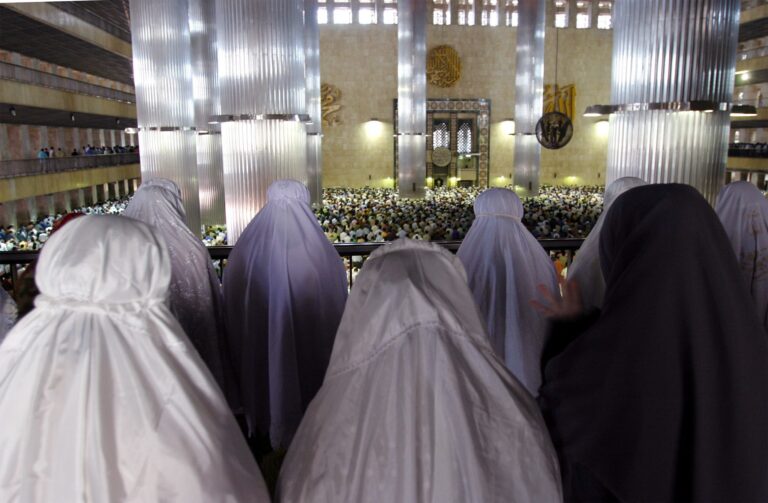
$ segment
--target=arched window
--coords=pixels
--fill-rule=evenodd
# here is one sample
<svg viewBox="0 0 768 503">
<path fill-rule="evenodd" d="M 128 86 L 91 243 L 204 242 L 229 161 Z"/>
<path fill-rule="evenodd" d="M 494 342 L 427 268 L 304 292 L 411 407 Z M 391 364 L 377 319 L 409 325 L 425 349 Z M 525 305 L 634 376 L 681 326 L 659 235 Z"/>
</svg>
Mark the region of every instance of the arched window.
<svg viewBox="0 0 768 503">
<path fill-rule="evenodd" d="M 460 154 L 467 154 L 472 153 L 473 141 L 472 124 L 472 120 L 459 121 L 457 136 L 457 152 Z"/>
<path fill-rule="evenodd" d="M 448 123 L 444 120 L 435 120 L 433 127 L 432 139 L 433 145 L 433 149 L 442 148 L 450 148 L 450 135 Z"/>
</svg>

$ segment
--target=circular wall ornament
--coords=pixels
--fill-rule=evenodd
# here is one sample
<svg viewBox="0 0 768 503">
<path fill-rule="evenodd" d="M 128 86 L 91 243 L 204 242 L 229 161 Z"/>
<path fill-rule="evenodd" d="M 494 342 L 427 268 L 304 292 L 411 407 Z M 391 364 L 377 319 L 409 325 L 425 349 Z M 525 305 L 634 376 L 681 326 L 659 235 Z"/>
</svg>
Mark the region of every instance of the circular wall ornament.
<svg viewBox="0 0 768 503">
<path fill-rule="evenodd" d="M 439 167 L 444 167 L 449 165 L 451 161 L 452 156 L 451 152 L 448 148 L 442 147 L 438 147 L 432 151 L 432 164 Z"/>
<path fill-rule="evenodd" d="M 542 146 L 548 149 L 560 149 L 569 143 L 573 135 L 573 126 L 569 117 L 562 113 L 558 112 L 550 112 L 543 115 L 537 123 L 535 131 L 537 139 Z"/>
<path fill-rule="evenodd" d="M 442 45 L 433 48 L 428 52 L 426 65 L 428 82 L 436 86 L 446 88 L 453 86 L 461 78 L 461 62 L 458 54 L 455 49 L 450 46 Z"/>
</svg>

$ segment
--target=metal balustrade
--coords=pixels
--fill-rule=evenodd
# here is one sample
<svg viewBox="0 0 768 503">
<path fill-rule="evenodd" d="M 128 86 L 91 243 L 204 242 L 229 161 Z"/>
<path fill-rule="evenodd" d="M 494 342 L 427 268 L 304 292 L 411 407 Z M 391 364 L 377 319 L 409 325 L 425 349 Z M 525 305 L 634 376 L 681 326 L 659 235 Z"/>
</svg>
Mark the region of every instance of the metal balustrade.
<svg viewBox="0 0 768 503">
<path fill-rule="evenodd" d="M 4 62 L 0 62 L 0 79 L 24 83 L 90 96 L 127 103 L 135 103 L 135 95 L 130 93 L 93 84 L 65 77 Z"/>
<path fill-rule="evenodd" d="M 0 178 L 8 178 L 55 173 L 87 169 L 134 164 L 139 164 L 139 153 L 120 153 L 116 154 L 82 155 L 67 157 L 0 161 Z"/>
<path fill-rule="evenodd" d="M 385 246 L 387 242 L 368 242 L 364 243 L 334 243 L 333 245 L 340 257 L 344 260 L 347 271 L 349 287 L 353 285 L 355 276 L 365 260 L 370 254 L 381 246 Z M 12 285 L 16 282 L 20 269 L 38 258 L 39 251 L 10 251 L 8 252 L 0 252 L 0 266 L 10 274 Z M 551 256 L 557 253 L 564 253 L 567 258 L 567 264 L 571 263 L 574 253 L 585 241 L 581 239 L 568 238 L 570 239 L 542 239 L 538 241 Z M 228 246 L 207 247 L 212 260 L 218 264 L 217 271 L 221 277 L 227 259 L 233 247 Z M 453 253 L 457 253 L 462 241 L 435 241 L 433 242 L 444 247 Z"/>
</svg>

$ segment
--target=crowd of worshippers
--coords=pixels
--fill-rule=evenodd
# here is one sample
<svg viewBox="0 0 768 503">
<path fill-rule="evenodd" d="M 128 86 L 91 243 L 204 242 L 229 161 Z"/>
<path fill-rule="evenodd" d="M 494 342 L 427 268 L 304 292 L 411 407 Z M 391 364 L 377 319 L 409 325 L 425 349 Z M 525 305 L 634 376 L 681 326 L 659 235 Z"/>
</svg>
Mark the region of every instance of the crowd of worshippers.
<svg viewBox="0 0 768 503">
<path fill-rule="evenodd" d="M 104 145 L 100 147 L 88 145 L 83 146 L 79 151 L 76 147 L 70 152 L 65 152 L 61 147 L 55 148 L 54 146 L 41 148 L 37 154 L 37 159 L 61 158 L 70 156 L 89 155 L 105 155 L 125 153 L 139 153 L 139 147 L 134 145 L 126 146 L 117 145 L 113 146 L 108 146 Z"/>
<path fill-rule="evenodd" d="M 351 189 L 332 188 L 324 190 L 323 207 L 313 210 L 330 242 L 384 242 L 404 237 L 419 240 L 462 240 L 474 220 L 473 204 L 481 189 L 473 188 L 459 188 L 428 190 L 425 200 L 402 199 L 391 189 Z M 602 210 L 604 188 L 597 186 L 565 187 L 543 186 L 538 196 L 522 199 L 525 212 L 523 223 L 536 238 L 585 238 L 595 224 Z M 48 237 L 53 226 L 65 214 L 56 214 L 15 228 L 10 226 L 0 230 L 0 251 L 38 250 Z M 122 213 L 130 197 L 75 209 L 72 211 L 90 214 L 113 214 Z M 205 246 L 227 246 L 226 225 L 205 226 L 202 236 Z"/>
<path fill-rule="evenodd" d="M 647 185 L 639 179 L 623 178 L 606 188 L 604 211 L 572 264 L 568 282 L 561 288 L 547 253 L 523 224 L 524 206 L 514 191 L 498 188 L 482 191 L 474 202 L 474 219 L 456 256 L 436 243 L 400 238 L 372 252 L 349 293 L 343 266 L 312 211 L 306 186 L 288 179 L 271 184 L 267 203 L 238 237 L 220 285 L 203 244 L 187 226 L 180 191 L 170 180 L 145 181 L 121 215 L 71 215 L 58 222 L 34 266 L 35 307 L 14 323 L 0 345 L 0 502 L 142 501 L 207 502 L 668 502 L 768 502 L 768 254 L 768 199 L 746 181 L 729 184 L 720 193 L 715 211 L 693 187 L 676 184 Z"/>
<path fill-rule="evenodd" d="M 39 250 L 46 242 L 56 223 L 68 213 L 59 213 L 55 215 L 43 216 L 35 221 L 17 226 L 9 225 L 4 228 L 0 227 L 0 251 L 29 250 Z M 102 203 L 80 207 L 73 210 L 72 213 L 91 214 L 121 214 L 128 203 L 128 198 L 114 200 L 109 200 Z"/>
<path fill-rule="evenodd" d="M 325 233 L 332 242 L 383 242 L 405 237 L 418 240 L 435 241 L 464 239 L 474 220 L 473 205 L 476 197 L 484 189 L 473 187 L 469 188 L 449 188 L 427 189 L 424 199 L 412 199 L 400 198 L 396 190 L 376 188 L 353 189 L 349 188 L 325 189 L 322 206 L 317 212 L 317 216 Z M 525 210 L 524 225 L 538 238 L 584 238 L 594 225 L 601 212 L 603 188 L 599 186 L 565 187 L 544 185 L 537 196 L 522 199 Z"/>
</svg>

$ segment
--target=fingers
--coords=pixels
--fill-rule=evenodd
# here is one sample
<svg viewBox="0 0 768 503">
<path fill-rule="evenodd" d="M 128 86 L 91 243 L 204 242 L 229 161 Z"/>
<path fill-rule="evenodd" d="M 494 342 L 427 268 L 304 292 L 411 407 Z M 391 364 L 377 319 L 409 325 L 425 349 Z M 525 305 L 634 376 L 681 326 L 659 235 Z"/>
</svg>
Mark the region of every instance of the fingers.
<svg viewBox="0 0 768 503">
<path fill-rule="evenodd" d="M 552 317 L 556 315 L 556 311 L 550 307 L 536 300 L 530 300 L 529 303 L 535 310 L 548 317 Z"/>
</svg>

